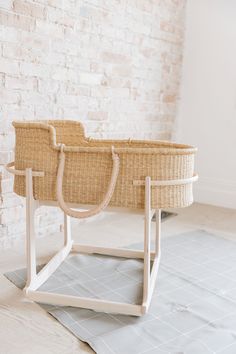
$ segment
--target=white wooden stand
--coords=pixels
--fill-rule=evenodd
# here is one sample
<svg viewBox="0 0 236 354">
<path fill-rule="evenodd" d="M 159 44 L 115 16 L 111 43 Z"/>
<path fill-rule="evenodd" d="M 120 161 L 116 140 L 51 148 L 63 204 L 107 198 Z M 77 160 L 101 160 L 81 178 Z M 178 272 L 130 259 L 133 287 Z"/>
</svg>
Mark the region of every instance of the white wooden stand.
<svg viewBox="0 0 236 354">
<path fill-rule="evenodd" d="M 98 311 L 140 316 L 146 313 L 149 307 L 156 280 L 160 259 L 160 241 L 161 219 L 161 210 L 156 210 L 156 242 L 155 251 L 151 252 L 150 248 L 151 234 L 151 221 L 154 211 L 151 210 L 151 181 L 150 177 L 146 177 L 145 182 L 145 214 L 144 237 L 144 251 L 128 249 L 116 248 L 106 248 L 102 247 L 73 244 L 71 237 L 70 217 L 64 214 L 64 246 L 43 268 L 37 275 L 36 270 L 36 252 L 35 245 L 34 214 L 36 209 L 42 205 L 55 205 L 55 203 L 36 201 L 33 197 L 33 175 L 30 168 L 25 171 L 26 179 L 26 221 L 27 243 L 27 282 L 24 291 L 27 297 L 32 300 L 39 302 L 57 305 L 78 307 L 90 309 Z M 142 304 L 129 304 L 85 297 L 79 297 L 67 295 L 45 292 L 37 290 L 52 274 L 56 270 L 69 254 L 71 251 L 81 253 L 98 254 L 128 258 L 144 259 L 143 278 L 143 297 Z M 151 270 L 151 260 L 153 265 Z"/>
<path fill-rule="evenodd" d="M 91 309 L 100 312 L 108 312 L 139 316 L 143 315 L 148 311 L 156 281 L 159 266 L 161 253 L 160 248 L 161 226 L 161 209 L 156 210 L 156 242 L 154 252 L 151 252 L 151 220 L 155 210 L 151 210 L 151 186 L 178 185 L 192 183 L 198 179 L 197 175 L 187 179 L 152 181 L 150 177 L 146 177 L 145 180 L 132 181 L 134 186 L 139 186 L 144 185 L 145 189 L 145 210 L 144 233 L 144 251 L 119 248 L 106 248 L 102 247 L 73 244 L 71 237 L 70 217 L 64 213 L 64 244 L 61 250 L 55 255 L 51 259 L 38 274 L 36 271 L 36 253 L 34 221 L 34 215 L 37 208 L 42 205 L 60 206 L 57 202 L 39 201 L 34 199 L 33 194 L 33 177 L 43 177 L 45 172 L 35 171 L 28 167 L 25 171 L 14 169 L 14 161 L 6 166 L 7 171 L 16 175 L 26 176 L 26 218 L 27 250 L 27 282 L 24 291 L 28 298 L 38 302 L 64 306 L 71 306 Z M 143 296 L 141 305 L 109 301 L 101 299 L 96 299 L 85 297 L 79 297 L 67 295 L 45 292 L 37 290 L 53 273 L 65 259 L 71 251 L 82 253 L 97 254 L 120 257 L 142 259 L 144 264 L 143 271 Z M 75 208 L 80 206 L 72 204 L 71 207 Z M 153 263 L 151 268 L 151 262 Z"/>
</svg>

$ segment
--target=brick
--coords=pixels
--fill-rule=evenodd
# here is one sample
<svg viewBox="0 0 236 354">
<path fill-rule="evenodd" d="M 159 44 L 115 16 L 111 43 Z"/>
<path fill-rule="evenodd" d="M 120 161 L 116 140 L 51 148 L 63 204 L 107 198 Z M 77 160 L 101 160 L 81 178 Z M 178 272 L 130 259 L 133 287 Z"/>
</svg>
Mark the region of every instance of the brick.
<svg viewBox="0 0 236 354">
<path fill-rule="evenodd" d="M 6 9 L 7 10 L 11 10 L 13 6 L 13 0 L 0 0 L 0 8 Z"/>
<path fill-rule="evenodd" d="M 42 62 L 48 64 L 46 65 L 59 66 L 65 66 L 66 62 L 66 57 L 64 53 L 57 53 L 49 52 L 46 56 L 42 56 L 41 61 Z"/>
<path fill-rule="evenodd" d="M 90 68 L 91 66 L 90 61 L 86 58 L 79 58 L 78 55 L 69 55 L 67 52 L 66 58 L 66 62 L 65 66 L 69 68 L 73 68 L 77 67 L 79 71 L 85 71 L 90 72 Z"/>
<path fill-rule="evenodd" d="M 28 90 L 34 90 L 37 86 L 37 82 L 36 78 L 27 77 L 18 77 L 6 76 L 5 79 L 5 87 L 9 89 Z"/>
<path fill-rule="evenodd" d="M 20 235 L 25 235 L 26 227 L 25 222 L 22 220 L 17 221 L 19 222 L 13 222 L 8 224 L 7 227 L 7 234 L 10 235 L 17 237 L 18 240 Z"/>
<path fill-rule="evenodd" d="M 130 63 L 130 58 L 128 56 L 122 55 L 118 53 L 108 52 L 103 52 L 101 56 L 102 61 L 104 62 L 108 62 L 121 64 L 125 62 L 126 63 Z"/>
<path fill-rule="evenodd" d="M 63 38 L 64 34 L 64 30 L 63 26 L 59 25 L 55 23 L 51 23 L 43 21 L 44 20 L 37 19 L 36 21 L 36 25 L 35 29 L 37 33 L 43 34 L 53 38 L 56 37 L 54 38 L 60 37 L 58 38 Z M 61 42 L 61 46 L 63 46 L 62 44 Z"/>
<path fill-rule="evenodd" d="M 0 72 L 3 73 L 11 74 L 15 75 L 19 74 L 19 66 L 18 62 L 14 60 L 10 60 L 5 58 L 0 58 Z"/>
<path fill-rule="evenodd" d="M 0 89 L 4 87 L 5 83 L 5 74 L 4 73 L 0 73 Z"/>
<path fill-rule="evenodd" d="M 13 90 L 11 94 L 8 99 L 12 99 L 15 95 L 16 99 L 16 103 L 12 103 L 4 104 L 2 105 L 3 109 L 2 114 L 2 120 L 4 120 L 4 124 L 0 124 L 0 131 L 5 133 L 6 132 L 11 133 L 9 132 L 14 131 L 12 126 L 11 123 L 13 120 L 30 120 L 34 119 L 34 108 L 31 102 L 27 105 L 24 105 L 21 101 L 21 96 L 19 92 L 13 92 Z M 1 95 L 0 97 L 0 103 L 1 101 Z"/>
<path fill-rule="evenodd" d="M 22 206 L 22 199 L 18 196 L 15 194 L 9 193 L 5 193 L 1 198 L 1 207 L 4 208 L 10 208 L 18 206 Z"/>
<path fill-rule="evenodd" d="M 21 42 L 19 42 L 20 51 L 19 56 L 20 54 L 19 60 L 26 62 L 36 63 L 40 64 L 45 63 L 50 64 L 49 60 L 51 51 L 50 47 L 50 43 L 51 42 L 46 39 L 44 34 L 37 33 L 33 32 L 25 32 L 25 31 L 21 33 Z M 8 49 L 11 50 L 11 48 Z M 3 50 L 4 52 L 4 47 Z"/>
<path fill-rule="evenodd" d="M 169 22 L 165 21 L 161 21 L 160 25 L 160 29 L 165 32 L 174 33 L 175 31 L 175 27 Z"/>
<path fill-rule="evenodd" d="M 60 81 L 51 79 L 50 81 L 45 78 L 37 78 L 38 93 L 45 94 L 45 88 L 46 88 L 48 93 L 52 94 L 56 94 L 57 92 L 61 90 L 61 83 Z"/>
<path fill-rule="evenodd" d="M 110 93 L 111 97 L 128 98 L 130 95 L 130 90 L 127 88 L 112 88 L 110 91 Z"/>
<path fill-rule="evenodd" d="M 91 92 L 90 88 L 85 86 L 80 86 L 77 84 L 70 82 L 68 82 L 66 86 L 66 93 L 70 95 L 88 96 L 90 96 L 90 92 Z"/>
<path fill-rule="evenodd" d="M 99 87 L 95 87 L 91 88 L 91 97 L 102 98 L 109 97 L 110 95 L 110 88 L 106 87 L 105 87 L 97 86 Z"/>
<path fill-rule="evenodd" d="M 8 58 L 16 60 L 21 60 L 24 58 L 24 54 L 25 54 L 22 48 L 22 46 L 21 44 L 9 43 L 3 43 L 2 48 L 3 57 L 6 58 Z M 9 72 L 12 74 L 12 71 Z"/>
<path fill-rule="evenodd" d="M 0 151 L 0 165 L 4 165 L 11 161 L 12 157 L 12 152 L 10 151 Z"/>
<path fill-rule="evenodd" d="M 50 100 L 50 97 L 46 97 L 42 94 L 38 92 L 21 91 L 20 94 L 21 98 L 21 102 L 23 105 L 27 105 L 31 104 L 36 105 L 45 105 L 49 104 Z"/>
<path fill-rule="evenodd" d="M 9 152 L 9 150 L 13 150 L 15 141 L 15 138 L 13 132 L 8 134 L 6 133 L 0 133 L 0 150 L 1 152 L 5 151 Z"/>
<path fill-rule="evenodd" d="M 7 225 L 13 222 L 15 222 L 23 218 L 24 218 L 24 210 L 23 205 L 18 206 L 9 208 L 5 208 L 1 210 L 0 219 L 0 224 L 5 225 Z"/>
<path fill-rule="evenodd" d="M 62 44 L 61 39 L 55 39 L 52 44 L 52 48 L 53 52 L 55 52 L 64 53 L 68 55 L 72 55 L 77 56 L 79 53 L 79 49 L 78 44 L 71 42 L 66 39 L 64 41 L 62 46 Z"/>
<path fill-rule="evenodd" d="M 18 40 L 19 35 L 18 31 L 14 28 L 8 27 L 6 27 L 2 25 L 0 27 L 0 41 L 4 43 L 5 42 L 11 43 L 10 42 L 16 43 Z"/>
<path fill-rule="evenodd" d="M 127 77 L 131 75 L 132 73 L 132 67 L 131 65 L 127 65 L 124 63 L 125 64 L 118 65 L 114 65 L 113 69 L 112 70 L 112 74 L 116 76 Z"/>
<path fill-rule="evenodd" d="M 7 227 L 4 225 L 0 225 L 0 237 L 1 239 L 7 237 L 8 233 L 7 231 Z M 3 244 L 1 243 L 0 243 L 1 246 Z"/>
<path fill-rule="evenodd" d="M 54 67 L 52 71 L 52 79 L 54 80 L 65 81 L 67 79 L 68 75 L 68 69 L 64 67 Z"/>
<path fill-rule="evenodd" d="M 97 111 L 93 112 L 88 112 L 88 119 L 92 120 L 96 120 L 100 121 L 107 120 L 108 118 L 108 113 L 103 111 Z"/>
<path fill-rule="evenodd" d="M 60 9 L 51 7 L 48 7 L 47 12 L 47 17 L 49 21 L 49 22 L 53 22 L 57 24 L 73 28 L 75 24 L 75 20 L 70 14 L 70 17 L 67 13 L 66 14 L 64 9 Z"/>
<path fill-rule="evenodd" d="M 7 104 L 18 104 L 19 102 L 20 97 L 18 93 L 10 91 L 3 89 L 1 90 L 0 91 L 0 105 Z"/>
<path fill-rule="evenodd" d="M 53 118 L 59 118 L 61 117 L 54 116 L 54 110 L 52 106 L 50 105 L 45 106 L 45 104 L 40 104 L 42 105 L 36 104 L 35 103 L 34 110 L 34 116 L 33 116 L 35 120 L 40 119 L 48 119 L 48 117 Z"/>
<path fill-rule="evenodd" d="M 32 18 L 17 14 L 5 12 L 1 10 L 0 11 L 0 21 L 1 25 L 3 25 L 20 29 L 28 31 L 33 31 L 35 27 L 35 20 Z"/>
<path fill-rule="evenodd" d="M 91 18 L 95 23 L 101 23 L 106 21 L 106 23 L 110 23 L 108 22 L 112 21 L 109 11 L 106 10 L 101 8 L 89 6 L 84 6 L 80 7 L 80 16 L 87 18 Z"/>
<path fill-rule="evenodd" d="M 0 122 L 1 120 L 0 128 L 0 132 L 3 133 L 9 133 L 11 130 L 11 122 L 7 112 L 6 109 L 9 105 L 14 107 L 14 108 L 18 107 L 18 104 L 16 103 L 12 104 L 8 104 L 2 103 L 2 107 L 0 111 Z M 20 102 L 20 97 L 18 94 L 18 99 Z M 0 88 L 0 96 L 2 91 Z M 1 102 L 1 98 L 0 97 L 0 102 Z M 1 103 L 0 104 L 1 106 Z"/>
<path fill-rule="evenodd" d="M 175 94 L 166 94 L 168 95 L 163 95 L 163 99 L 162 97 L 163 102 L 167 103 L 171 103 L 175 102 L 177 97 L 176 96 Z"/>
<path fill-rule="evenodd" d="M 86 112 L 81 109 L 81 108 L 77 106 L 75 107 L 63 107 L 63 117 L 69 118 L 73 120 L 76 120 L 85 121 L 87 117 L 87 110 Z"/>
<path fill-rule="evenodd" d="M 6 193 L 11 193 L 13 190 L 13 178 L 7 178 L 1 179 L 0 177 L 0 192 L 2 196 Z"/>
<path fill-rule="evenodd" d="M 48 5 L 52 6 L 52 7 L 65 9 L 66 3 L 65 5 L 64 0 L 48 0 L 47 3 L 48 1 Z M 39 2 L 45 3 L 45 0 L 39 0 Z"/>
<path fill-rule="evenodd" d="M 14 4 L 13 8 L 16 13 L 18 13 L 34 17 L 35 18 L 45 19 L 45 13 L 46 12 L 45 7 L 39 4 L 34 3 L 24 0 L 14 0 Z"/>
<path fill-rule="evenodd" d="M 103 76 L 101 74 L 89 73 L 80 73 L 79 76 L 79 82 L 82 84 L 86 85 L 90 85 L 92 86 L 101 84 Z"/>
<path fill-rule="evenodd" d="M 78 81 L 77 78 L 78 76 L 77 71 L 72 69 L 60 66 L 55 66 L 52 70 L 52 79 L 60 81 L 66 81 L 68 80 L 72 82 L 76 82 Z"/>
<path fill-rule="evenodd" d="M 20 62 L 20 73 L 25 76 L 32 76 L 42 78 L 49 78 L 50 73 L 51 69 L 50 67 L 44 64 L 35 63 L 25 62 Z"/>
<path fill-rule="evenodd" d="M 81 98 L 76 95 L 61 95 L 63 96 L 58 96 L 57 99 L 60 103 L 62 106 L 77 107 L 75 106 L 79 105 L 79 99 L 81 102 Z"/>
</svg>

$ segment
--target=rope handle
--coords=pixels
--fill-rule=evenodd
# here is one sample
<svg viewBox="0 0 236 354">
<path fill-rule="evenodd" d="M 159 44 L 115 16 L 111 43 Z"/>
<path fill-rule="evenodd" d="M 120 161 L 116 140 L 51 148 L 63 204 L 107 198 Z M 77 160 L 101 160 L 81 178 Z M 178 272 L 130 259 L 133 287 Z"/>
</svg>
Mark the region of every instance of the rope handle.
<svg viewBox="0 0 236 354">
<path fill-rule="evenodd" d="M 59 155 L 59 162 L 57 175 L 56 186 L 56 193 L 57 199 L 59 206 L 63 211 L 63 212 L 69 216 L 74 217 L 79 219 L 86 218 L 93 216 L 99 213 L 106 208 L 110 201 L 112 197 L 115 188 L 118 175 L 119 171 L 119 156 L 115 153 L 113 145 L 111 150 L 112 154 L 112 158 L 113 162 L 112 172 L 108 187 L 102 202 L 98 205 L 89 210 L 83 211 L 74 210 L 68 207 L 64 200 L 62 191 L 65 160 L 64 144 L 61 144 Z"/>
</svg>

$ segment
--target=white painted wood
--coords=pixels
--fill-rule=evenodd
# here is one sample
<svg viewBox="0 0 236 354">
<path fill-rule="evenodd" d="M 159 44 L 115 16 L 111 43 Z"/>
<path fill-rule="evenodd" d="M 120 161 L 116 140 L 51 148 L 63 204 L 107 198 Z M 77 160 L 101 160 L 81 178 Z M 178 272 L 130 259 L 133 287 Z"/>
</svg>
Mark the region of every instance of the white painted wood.
<svg viewBox="0 0 236 354">
<path fill-rule="evenodd" d="M 72 249 L 72 251 L 89 254 L 99 254 L 104 255 L 121 257 L 128 258 L 132 258 L 143 259 L 144 257 L 144 251 L 135 250 L 131 249 L 117 248 L 108 248 L 97 246 L 90 246 L 77 244 L 73 244 Z M 154 259 L 156 253 L 151 251 L 150 255 L 152 259 Z"/>
<path fill-rule="evenodd" d="M 148 293 L 145 310 L 148 311 L 152 297 L 156 282 L 159 267 L 160 261 L 161 252 L 160 247 L 161 226 L 161 209 L 157 209 L 156 212 L 156 230 L 155 249 L 155 255 L 150 277 L 150 282 L 149 286 Z"/>
<path fill-rule="evenodd" d="M 151 217 L 151 178 L 147 176 L 145 179 L 145 216 L 144 237 L 144 261 L 143 282 L 143 304 L 147 303 L 149 289 L 150 287 L 150 239 Z"/>
<path fill-rule="evenodd" d="M 156 282 L 158 272 L 159 268 L 160 261 L 160 257 L 156 257 L 153 264 L 151 273 L 149 290 L 148 292 L 148 296 L 146 302 L 146 311 L 148 311 L 151 301 L 152 297 Z"/>
<path fill-rule="evenodd" d="M 120 207 L 107 206 L 106 211 L 107 212 L 121 212 L 134 213 L 138 215 L 143 215 L 143 210 L 141 209 L 130 208 Z M 88 204 L 84 204 L 70 203 L 68 201 L 67 205 L 72 208 L 75 209 L 85 210 L 91 207 L 93 205 Z M 57 201 L 52 201 L 42 200 L 38 200 L 39 206 L 50 206 L 59 207 L 59 205 Z M 153 214 L 155 211 L 156 210 L 152 210 Z"/>
<path fill-rule="evenodd" d="M 33 282 L 30 285 L 30 286 L 25 289 L 26 293 L 30 290 L 35 290 L 39 288 L 55 271 L 66 258 L 70 252 L 72 247 L 72 242 L 68 242 L 66 246 L 65 246 L 55 255 L 54 255 L 51 259 L 41 270 L 35 277 Z"/>
<path fill-rule="evenodd" d="M 151 299 L 153 290 L 154 290 L 156 282 L 156 280 L 159 268 L 160 262 L 160 257 L 156 257 L 156 259 L 154 261 L 152 268 L 150 284 L 150 295 L 149 297 L 151 301 Z"/>
<path fill-rule="evenodd" d="M 33 169 L 29 168 L 25 170 L 26 176 L 26 245 L 27 267 L 27 282 L 26 287 L 30 286 L 31 283 L 35 281 L 36 275 L 36 257 L 35 244 L 34 221 L 34 215 L 36 207 L 35 202 L 33 196 L 33 183 L 32 170 Z"/>
<path fill-rule="evenodd" d="M 154 215 L 156 210 L 154 209 L 150 209 L 150 221 L 151 221 Z"/>
<path fill-rule="evenodd" d="M 155 246 L 155 250 L 156 256 L 160 256 L 160 245 L 161 229 L 161 209 L 156 209 L 156 235 Z"/>
<path fill-rule="evenodd" d="M 150 305 L 152 297 L 156 282 L 158 272 L 159 268 L 161 253 L 161 242 L 160 244 L 161 236 L 161 209 L 157 209 L 156 212 L 156 231 L 155 250 L 155 256 L 153 264 L 151 273 L 150 280 L 148 295 L 146 305 L 146 310 L 147 312 Z"/>
<path fill-rule="evenodd" d="M 198 180 L 198 175 L 194 173 L 193 177 L 186 179 L 168 180 L 163 180 L 157 181 L 155 180 L 151 181 L 151 186 L 165 186 L 176 185 L 180 185 L 189 184 L 194 182 Z M 134 186 L 142 186 L 146 185 L 146 184 L 145 180 L 134 180 L 133 183 Z"/>
<path fill-rule="evenodd" d="M 85 308 L 94 310 L 100 312 L 106 312 L 121 313 L 129 315 L 142 316 L 142 305 L 136 305 L 116 302 L 108 301 L 100 299 L 95 299 L 83 297 L 79 297 L 68 295 L 59 294 L 37 291 L 33 291 L 29 290 L 27 295 L 31 300 L 39 302 L 64 306 L 71 306 Z"/>
<path fill-rule="evenodd" d="M 70 217 L 64 214 L 64 246 L 47 264 L 37 275 L 36 272 L 36 257 L 34 227 L 34 213 L 37 207 L 45 203 L 42 201 L 35 201 L 33 197 L 33 175 L 31 169 L 26 169 L 26 211 L 27 233 L 27 283 L 25 289 L 26 296 L 32 300 L 57 305 L 73 306 L 91 309 L 97 311 L 101 311 L 131 315 L 140 316 L 147 312 L 150 303 L 156 280 L 160 259 L 160 236 L 161 230 L 160 226 L 161 220 L 161 210 L 156 210 L 156 247 L 155 252 L 151 252 L 150 247 L 150 243 L 151 219 L 154 212 L 151 208 L 151 178 L 146 176 L 145 183 L 145 217 L 144 240 L 144 251 L 128 249 L 121 249 L 74 244 L 72 248 Z M 124 303 L 108 301 L 101 299 L 95 299 L 43 292 L 37 290 L 53 273 L 68 255 L 71 250 L 83 253 L 94 253 L 122 257 L 144 259 L 144 264 L 143 301 L 141 305 L 136 305 Z M 155 260 L 150 275 L 150 259 Z M 45 205 L 55 205 L 55 203 L 46 202 Z"/>
<path fill-rule="evenodd" d="M 5 164 L 5 169 L 10 173 L 16 175 L 22 176 L 26 176 L 26 170 L 17 170 L 13 167 L 15 166 L 15 162 L 11 162 L 6 165 Z M 42 177 L 46 174 L 44 172 L 38 171 L 32 171 L 32 176 Z"/>
<path fill-rule="evenodd" d="M 71 235 L 71 220 L 70 216 L 69 216 L 64 213 L 64 246 L 70 245 L 72 244 Z"/>
</svg>

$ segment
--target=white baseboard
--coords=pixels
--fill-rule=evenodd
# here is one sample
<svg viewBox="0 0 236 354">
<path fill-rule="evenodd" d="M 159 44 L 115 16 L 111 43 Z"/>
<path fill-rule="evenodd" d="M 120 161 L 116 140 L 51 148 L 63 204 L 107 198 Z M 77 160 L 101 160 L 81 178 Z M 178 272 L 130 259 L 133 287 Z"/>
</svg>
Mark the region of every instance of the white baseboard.
<svg viewBox="0 0 236 354">
<path fill-rule="evenodd" d="M 200 203 L 213 205 L 222 207 L 236 209 L 236 181 L 230 180 L 215 179 L 207 178 L 202 178 L 200 177 L 198 182 L 194 183 L 194 200 Z"/>
</svg>

